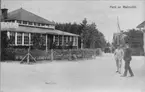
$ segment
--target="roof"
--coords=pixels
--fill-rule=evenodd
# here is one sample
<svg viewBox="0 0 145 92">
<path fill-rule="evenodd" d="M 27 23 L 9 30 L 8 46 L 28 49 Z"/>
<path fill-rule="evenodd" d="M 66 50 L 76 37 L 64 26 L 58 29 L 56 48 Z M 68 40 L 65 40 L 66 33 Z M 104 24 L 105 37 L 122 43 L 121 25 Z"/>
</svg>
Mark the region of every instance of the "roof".
<svg viewBox="0 0 145 92">
<path fill-rule="evenodd" d="M 55 24 L 53 22 L 49 21 L 48 20 L 43 18 L 28 11 L 24 9 L 20 8 L 21 9 L 18 9 L 8 13 L 8 19 L 16 20 L 20 20 L 33 22 L 40 23 L 51 24 Z"/>
<path fill-rule="evenodd" d="M 65 32 L 58 30 L 46 29 L 42 28 L 28 27 L 22 26 L 17 27 L 19 28 L 9 28 L 9 30 L 17 32 L 24 32 L 33 33 L 37 33 L 48 34 L 59 35 L 72 36 L 80 36 L 75 34 L 74 34 L 66 32 Z M 6 30 L 1 30 L 4 31 Z M 7 30 L 8 30 L 8 29 L 7 28 Z"/>
<path fill-rule="evenodd" d="M 145 26 L 145 21 L 142 22 L 142 23 L 137 26 L 137 28 L 144 28 Z"/>
</svg>

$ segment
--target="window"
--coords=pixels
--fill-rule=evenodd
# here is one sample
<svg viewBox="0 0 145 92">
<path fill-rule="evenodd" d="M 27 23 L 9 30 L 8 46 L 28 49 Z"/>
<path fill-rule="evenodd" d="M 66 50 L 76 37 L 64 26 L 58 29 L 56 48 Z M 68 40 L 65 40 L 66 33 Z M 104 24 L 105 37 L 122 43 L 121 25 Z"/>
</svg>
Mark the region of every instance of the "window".
<svg viewBox="0 0 145 92">
<path fill-rule="evenodd" d="M 68 45 L 74 45 L 72 44 L 73 42 L 72 41 L 72 37 L 70 35 L 68 38 Z"/>
<path fill-rule="evenodd" d="M 27 24 L 27 21 L 23 21 L 23 24 Z"/>
<path fill-rule="evenodd" d="M 47 27 L 49 27 L 49 24 L 46 24 Z"/>
<path fill-rule="evenodd" d="M 72 37 L 73 47 L 75 44 L 75 37 Z"/>
<path fill-rule="evenodd" d="M 59 36 L 59 44 L 61 47 L 62 43 L 62 36 Z"/>
<path fill-rule="evenodd" d="M 15 20 L 10 20 L 10 22 L 15 22 Z"/>
<path fill-rule="evenodd" d="M 10 32 L 10 44 L 15 44 L 15 32 Z"/>
<path fill-rule="evenodd" d="M 32 22 L 29 22 L 29 25 L 32 25 Z"/>
<path fill-rule="evenodd" d="M 77 37 L 72 37 L 73 45 L 74 46 L 78 45 L 77 44 Z"/>
<path fill-rule="evenodd" d="M 70 35 L 69 39 L 70 43 L 72 41 L 72 37 Z"/>
<path fill-rule="evenodd" d="M 39 26 L 40 26 L 40 23 L 36 24 Z"/>
<path fill-rule="evenodd" d="M 75 46 L 77 46 L 77 37 L 73 37 L 75 38 Z"/>
<path fill-rule="evenodd" d="M 35 27 L 36 25 L 38 24 L 34 22 Z"/>
<path fill-rule="evenodd" d="M 21 24 L 21 21 L 19 20 L 17 20 L 17 23 Z"/>
<path fill-rule="evenodd" d="M 17 33 L 17 44 L 22 44 L 22 33 Z"/>
<path fill-rule="evenodd" d="M 64 36 L 64 45 L 68 45 L 68 37 L 66 36 Z"/>
<path fill-rule="evenodd" d="M 46 35 L 43 34 L 42 37 L 42 45 L 46 45 Z"/>
<path fill-rule="evenodd" d="M 32 32 L 30 35 L 30 41 L 31 39 L 30 44 L 33 44 L 34 34 Z"/>
<path fill-rule="evenodd" d="M 66 43 L 68 43 L 68 36 L 66 36 Z"/>
<path fill-rule="evenodd" d="M 45 26 L 45 24 L 41 24 L 41 26 Z"/>
<path fill-rule="evenodd" d="M 55 44 L 58 45 L 59 45 L 59 36 L 55 36 Z"/>
<path fill-rule="evenodd" d="M 66 36 L 63 36 L 64 39 L 64 43 L 66 43 Z"/>
<path fill-rule="evenodd" d="M 29 44 L 29 33 L 24 33 L 24 44 Z"/>
</svg>

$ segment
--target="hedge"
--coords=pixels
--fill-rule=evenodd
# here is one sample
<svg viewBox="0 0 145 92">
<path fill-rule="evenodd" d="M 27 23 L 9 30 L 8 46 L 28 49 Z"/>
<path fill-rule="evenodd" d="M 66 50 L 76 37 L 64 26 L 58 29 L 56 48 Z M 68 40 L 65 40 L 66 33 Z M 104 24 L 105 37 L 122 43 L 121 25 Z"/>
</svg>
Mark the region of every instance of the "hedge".
<svg viewBox="0 0 145 92">
<path fill-rule="evenodd" d="M 30 50 L 31 55 L 38 61 L 41 60 L 65 60 L 80 59 L 88 59 L 94 57 L 92 56 L 97 56 L 101 54 L 101 50 L 99 48 L 97 49 L 63 49 L 65 50 L 60 49 L 48 50 L 47 52 L 44 50 Z M 2 60 L 15 60 L 19 61 L 23 59 L 22 58 L 28 53 L 28 50 L 26 49 L 21 49 L 11 48 L 7 48 L 3 50 L 2 56 Z"/>
</svg>

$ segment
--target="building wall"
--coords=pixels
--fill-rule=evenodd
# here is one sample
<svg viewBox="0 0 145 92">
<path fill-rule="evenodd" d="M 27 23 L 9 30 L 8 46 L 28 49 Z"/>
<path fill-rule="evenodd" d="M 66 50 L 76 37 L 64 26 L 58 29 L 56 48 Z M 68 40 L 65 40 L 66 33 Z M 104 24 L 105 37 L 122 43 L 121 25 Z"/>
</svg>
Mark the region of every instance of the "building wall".
<svg viewBox="0 0 145 92">
<path fill-rule="evenodd" d="M 144 55 L 145 53 L 145 25 L 143 29 L 142 28 L 143 34 L 144 47 L 143 45 L 144 48 Z"/>
<path fill-rule="evenodd" d="M 143 34 L 144 34 L 143 41 L 144 39 L 144 53 L 145 51 L 145 30 Z"/>
</svg>

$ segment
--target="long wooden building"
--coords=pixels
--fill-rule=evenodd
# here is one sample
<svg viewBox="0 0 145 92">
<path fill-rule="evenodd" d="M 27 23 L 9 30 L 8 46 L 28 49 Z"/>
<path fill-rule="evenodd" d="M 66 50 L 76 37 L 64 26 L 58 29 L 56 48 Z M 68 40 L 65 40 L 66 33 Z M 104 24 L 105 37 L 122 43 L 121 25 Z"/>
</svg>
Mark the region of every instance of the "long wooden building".
<svg viewBox="0 0 145 92">
<path fill-rule="evenodd" d="M 33 46 L 33 38 L 35 34 L 40 34 L 43 39 L 44 46 L 46 50 L 49 49 L 51 49 L 54 44 L 55 44 L 55 48 L 59 48 L 66 47 L 66 48 L 70 46 L 73 48 L 78 48 L 78 37 L 80 36 L 72 33 L 65 32 L 60 30 L 56 30 L 55 27 L 55 23 L 47 20 L 26 10 L 21 8 L 8 13 L 8 9 L 5 8 L 1 10 L 2 12 L 1 26 L 1 30 L 2 32 L 6 32 L 8 36 L 11 41 L 9 44 L 13 47 L 24 47 Z"/>
</svg>

